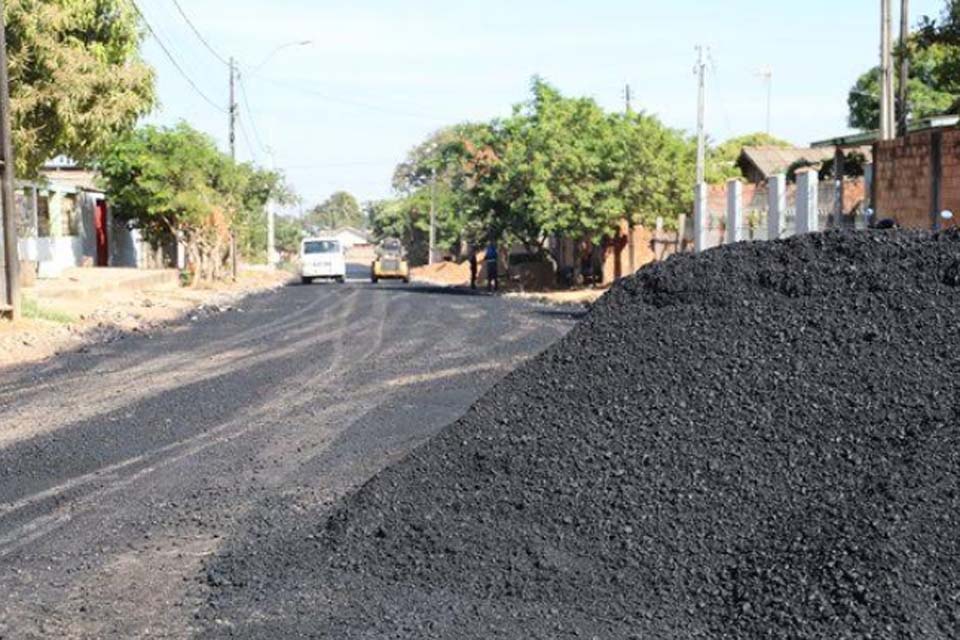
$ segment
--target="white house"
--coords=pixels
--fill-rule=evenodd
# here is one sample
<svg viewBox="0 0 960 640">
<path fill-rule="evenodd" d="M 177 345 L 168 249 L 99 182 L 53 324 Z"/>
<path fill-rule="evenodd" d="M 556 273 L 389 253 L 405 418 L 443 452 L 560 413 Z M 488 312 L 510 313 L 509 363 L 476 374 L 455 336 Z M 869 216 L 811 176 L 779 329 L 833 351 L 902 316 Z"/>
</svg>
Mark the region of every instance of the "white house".
<svg viewBox="0 0 960 640">
<path fill-rule="evenodd" d="M 324 232 L 324 235 L 329 235 L 335 237 L 345 249 L 350 249 L 362 245 L 368 245 L 372 242 L 366 231 L 348 226 L 343 226 L 328 232 Z"/>
<path fill-rule="evenodd" d="M 18 248 L 21 261 L 31 264 L 39 277 L 55 277 L 66 268 L 85 265 L 94 266 L 148 267 L 155 266 L 156 252 L 139 235 L 139 231 L 112 217 L 105 194 L 97 184 L 95 173 L 63 160 L 47 165 L 41 172 L 41 179 L 36 182 L 18 181 L 15 195 L 18 213 Z"/>
</svg>

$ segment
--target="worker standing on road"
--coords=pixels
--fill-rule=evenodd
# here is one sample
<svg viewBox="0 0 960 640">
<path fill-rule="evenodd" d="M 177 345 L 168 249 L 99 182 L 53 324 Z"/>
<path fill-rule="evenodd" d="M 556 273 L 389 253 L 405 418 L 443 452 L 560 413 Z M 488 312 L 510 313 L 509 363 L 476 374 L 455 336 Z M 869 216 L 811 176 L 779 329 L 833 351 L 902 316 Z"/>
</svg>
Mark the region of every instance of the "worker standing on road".
<svg viewBox="0 0 960 640">
<path fill-rule="evenodd" d="M 473 291 L 477 288 L 478 270 L 478 264 L 476 247 L 472 244 L 468 245 L 468 256 L 470 272 L 470 287 Z"/>
<path fill-rule="evenodd" d="M 499 289 L 498 268 L 498 253 L 495 241 L 491 241 L 488 246 L 485 253 L 485 262 L 487 273 L 487 287 L 488 291 L 495 291 Z"/>
</svg>

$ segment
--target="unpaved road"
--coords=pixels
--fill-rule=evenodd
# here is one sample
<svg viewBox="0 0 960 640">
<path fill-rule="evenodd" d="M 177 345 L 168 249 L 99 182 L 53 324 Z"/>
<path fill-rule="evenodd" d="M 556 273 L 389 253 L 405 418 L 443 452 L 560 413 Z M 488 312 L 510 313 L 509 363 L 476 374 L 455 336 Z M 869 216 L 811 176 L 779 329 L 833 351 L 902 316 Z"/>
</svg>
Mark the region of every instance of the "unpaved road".
<svg viewBox="0 0 960 640">
<path fill-rule="evenodd" d="M 506 372 L 558 339 L 573 323 L 571 314 L 504 299 L 415 286 L 354 284 L 293 286 L 247 299 L 241 309 L 187 321 L 159 335 L 137 337 L 67 355 L 43 364 L 0 371 L 0 638 L 191 637 L 218 618 L 208 592 L 218 579 L 207 570 L 209 560 L 226 548 L 256 548 L 256 538 L 293 514 L 328 505 L 449 423 Z"/>
</svg>

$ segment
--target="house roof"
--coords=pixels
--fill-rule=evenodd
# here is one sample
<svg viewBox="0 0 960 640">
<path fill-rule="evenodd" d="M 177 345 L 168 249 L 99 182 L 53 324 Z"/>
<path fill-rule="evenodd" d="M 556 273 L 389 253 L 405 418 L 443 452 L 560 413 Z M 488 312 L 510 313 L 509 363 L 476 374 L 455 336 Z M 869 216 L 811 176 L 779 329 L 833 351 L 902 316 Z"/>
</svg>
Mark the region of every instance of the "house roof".
<svg viewBox="0 0 960 640">
<path fill-rule="evenodd" d="M 813 142 L 811 147 L 839 146 L 843 147 L 871 145 L 879 140 L 879 131 L 874 130 L 850 134 L 834 138 Z M 919 119 L 909 123 L 908 128 L 909 133 L 936 129 L 956 127 L 960 122 L 960 116 L 951 114 L 942 114 Z"/>
<path fill-rule="evenodd" d="M 835 152 L 835 147 L 820 146 L 808 148 L 764 146 L 749 146 L 743 147 L 737 165 L 743 167 L 745 162 L 751 164 L 767 178 L 776 174 L 785 172 L 793 165 L 801 161 L 812 164 L 818 164 L 832 159 Z M 872 149 L 868 146 L 858 146 L 854 148 L 847 147 L 846 151 L 859 151 L 869 162 L 872 156 Z"/>
<path fill-rule="evenodd" d="M 369 235 L 365 230 L 359 229 L 355 227 L 349 226 L 341 226 L 329 232 L 334 235 L 337 235 L 341 233 L 352 233 L 357 236 L 365 240 L 369 241 Z"/>
<path fill-rule="evenodd" d="M 758 169 L 765 178 L 784 172 L 792 165 L 799 161 L 804 161 L 812 163 L 818 163 L 832 158 L 834 154 L 833 148 L 808 148 L 765 146 L 747 146 L 742 149 L 738 163 L 741 167 L 744 161 L 748 162 Z"/>
<path fill-rule="evenodd" d="M 78 168 L 56 167 L 45 166 L 40 172 L 42 177 L 51 183 L 61 185 L 78 190 L 94 192 L 100 193 L 104 190 L 96 184 L 99 174 L 95 171 Z"/>
</svg>

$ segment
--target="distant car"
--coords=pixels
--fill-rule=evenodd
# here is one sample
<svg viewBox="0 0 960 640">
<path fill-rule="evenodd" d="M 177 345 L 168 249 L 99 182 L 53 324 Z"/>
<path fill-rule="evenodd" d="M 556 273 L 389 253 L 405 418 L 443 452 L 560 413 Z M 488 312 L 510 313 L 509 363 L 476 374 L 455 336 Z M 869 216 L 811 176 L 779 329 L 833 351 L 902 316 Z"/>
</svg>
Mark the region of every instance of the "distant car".
<svg viewBox="0 0 960 640">
<path fill-rule="evenodd" d="M 331 279 L 341 283 L 345 281 L 346 271 L 345 251 L 339 241 L 335 238 L 314 237 L 304 239 L 301 244 L 300 257 L 300 274 L 302 283 L 307 284 L 316 279 Z"/>
<path fill-rule="evenodd" d="M 409 267 L 403 246 L 399 239 L 393 238 L 385 238 L 376 249 L 376 258 L 371 266 L 371 282 L 376 283 L 382 279 L 398 279 L 409 283 Z"/>
</svg>

